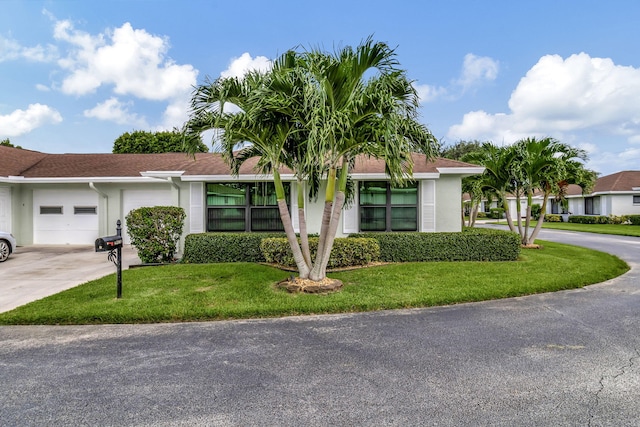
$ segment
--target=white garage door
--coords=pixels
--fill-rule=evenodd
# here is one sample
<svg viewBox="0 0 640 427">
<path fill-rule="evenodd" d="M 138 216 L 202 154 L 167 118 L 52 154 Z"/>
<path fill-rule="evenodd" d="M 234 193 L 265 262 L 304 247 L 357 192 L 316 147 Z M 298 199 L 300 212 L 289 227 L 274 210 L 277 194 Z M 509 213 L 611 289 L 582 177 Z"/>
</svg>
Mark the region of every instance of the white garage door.
<svg viewBox="0 0 640 427">
<path fill-rule="evenodd" d="M 10 188 L 6 187 L 0 187 L 0 230 L 7 232 L 12 232 L 11 225 L 11 197 Z"/>
<path fill-rule="evenodd" d="M 122 230 L 123 240 L 125 244 L 130 244 L 130 238 L 127 231 L 125 218 L 131 210 L 143 207 L 164 206 L 172 206 L 172 198 L 170 190 L 125 190 L 123 193 L 123 207 Z"/>
<path fill-rule="evenodd" d="M 34 190 L 33 196 L 34 210 L 34 244 L 87 244 L 92 245 L 99 236 L 98 215 L 98 194 L 91 190 Z"/>
</svg>

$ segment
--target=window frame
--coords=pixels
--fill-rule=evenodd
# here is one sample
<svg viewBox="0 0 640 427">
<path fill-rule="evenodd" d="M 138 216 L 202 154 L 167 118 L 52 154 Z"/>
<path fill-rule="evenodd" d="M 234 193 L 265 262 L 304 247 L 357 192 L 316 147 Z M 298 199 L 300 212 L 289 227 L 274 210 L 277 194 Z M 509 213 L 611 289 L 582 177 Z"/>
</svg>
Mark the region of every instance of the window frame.
<svg viewBox="0 0 640 427">
<path fill-rule="evenodd" d="M 632 195 L 632 204 L 635 205 L 640 205 L 640 195 Z"/>
<path fill-rule="evenodd" d="M 585 197 L 584 202 L 585 215 L 601 215 L 601 201 L 600 196 L 591 196 L 589 197 Z"/>
<path fill-rule="evenodd" d="M 204 185 L 206 208 L 206 232 L 284 232 L 284 228 L 279 213 L 279 209 L 276 200 L 273 205 L 264 201 L 275 194 L 275 183 L 267 181 L 245 182 L 230 182 L 209 182 Z M 228 205 L 217 205 L 209 204 L 209 185 L 231 185 L 243 188 L 244 204 Z M 222 229 L 211 227 L 212 218 L 210 214 L 211 210 L 230 210 L 243 211 L 242 217 L 243 227 L 234 229 Z M 265 219 L 272 222 L 276 221 L 280 227 L 270 227 L 262 228 L 257 226 L 257 222 L 261 219 Z M 290 182 L 283 182 L 287 204 L 290 210 L 291 188 Z M 255 218 L 257 211 L 268 211 L 266 210 L 276 211 L 277 215 L 272 214 L 272 218 Z M 258 195 L 256 189 L 261 186 L 272 187 L 268 191 L 274 191 L 271 193 Z M 262 203 L 258 204 L 255 198 L 263 198 Z M 229 220 L 229 223 L 240 220 L 237 218 Z"/>
<path fill-rule="evenodd" d="M 407 188 L 405 187 L 392 187 L 390 181 L 383 181 L 373 180 L 369 181 L 361 180 L 358 185 L 358 228 L 360 232 L 417 232 L 419 229 L 420 184 L 418 180 L 413 183 L 408 183 L 408 186 L 414 186 L 415 192 L 415 203 L 392 203 L 393 189 Z M 411 229 L 394 229 L 393 222 L 393 213 L 394 208 L 411 208 L 415 209 L 415 227 Z M 362 204 L 362 192 L 363 186 L 367 183 L 371 183 L 384 184 L 385 188 L 385 203 L 370 203 Z M 376 209 L 380 209 L 384 207 L 385 216 L 384 220 L 385 224 L 385 230 L 379 230 L 363 229 L 362 225 L 367 222 L 363 220 L 365 210 Z"/>
</svg>

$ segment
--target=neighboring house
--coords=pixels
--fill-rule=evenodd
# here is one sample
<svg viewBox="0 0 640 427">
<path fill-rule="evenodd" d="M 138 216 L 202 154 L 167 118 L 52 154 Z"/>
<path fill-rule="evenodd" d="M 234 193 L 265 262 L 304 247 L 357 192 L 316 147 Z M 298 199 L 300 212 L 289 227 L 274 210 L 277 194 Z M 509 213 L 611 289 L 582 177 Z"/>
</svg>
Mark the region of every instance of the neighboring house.
<svg viewBox="0 0 640 427">
<path fill-rule="evenodd" d="M 148 154 L 51 154 L 0 146 L 0 229 L 11 232 L 17 237 L 19 245 L 40 244 L 92 244 L 99 236 L 115 234 L 116 220 L 122 220 L 125 243 L 129 242 L 125 220 L 128 212 L 139 207 L 168 205 L 181 206 L 187 214 L 183 235 L 208 231 L 277 231 L 282 229 L 270 176 L 257 175 L 253 170 L 256 160 L 245 162 L 238 177 L 231 177 L 229 168 L 218 153 L 197 153 L 194 158 L 182 153 Z M 426 163 L 424 155 L 415 154 L 414 182 L 404 188 L 390 188 L 384 170 L 384 162 L 373 159 L 359 157 L 351 175 L 358 192 L 352 205 L 344 208 L 338 236 L 361 231 L 459 231 L 461 227 L 459 216 L 462 177 L 482 173 L 485 168 L 442 158 Z M 318 233 L 324 201 L 321 197 L 305 203 L 305 213 L 310 233 Z M 295 179 L 290 171 L 282 170 L 282 177 L 286 184 L 294 226 L 298 228 L 296 185 L 289 184 Z"/>
<path fill-rule="evenodd" d="M 564 209 L 561 202 L 555 200 L 553 194 L 549 198 L 546 211 L 547 214 L 594 215 L 601 215 L 605 216 L 640 215 L 640 171 L 623 171 L 602 177 L 597 180 L 591 193 L 582 195 L 582 189 L 577 185 L 569 185 L 566 197 L 567 203 Z M 511 215 L 513 219 L 517 219 L 516 206 L 516 200 L 514 196 L 507 196 Z M 491 208 L 499 207 L 496 201 L 490 202 L 483 199 L 479 211 L 489 212 Z M 535 192 L 532 203 L 542 205 L 543 201 L 543 193 Z M 525 215 L 527 202 L 525 197 L 520 199 L 523 217 Z M 465 201 L 469 201 L 469 196 L 465 194 Z"/>
<path fill-rule="evenodd" d="M 582 195 L 580 187 L 574 185 L 570 186 L 567 197 L 569 212 L 574 215 L 601 215 L 606 216 L 613 215 L 617 216 L 628 215 L 640 215 L 640 171 L 622 171 L 599 178 L 590 194 Z"/>
</svg>

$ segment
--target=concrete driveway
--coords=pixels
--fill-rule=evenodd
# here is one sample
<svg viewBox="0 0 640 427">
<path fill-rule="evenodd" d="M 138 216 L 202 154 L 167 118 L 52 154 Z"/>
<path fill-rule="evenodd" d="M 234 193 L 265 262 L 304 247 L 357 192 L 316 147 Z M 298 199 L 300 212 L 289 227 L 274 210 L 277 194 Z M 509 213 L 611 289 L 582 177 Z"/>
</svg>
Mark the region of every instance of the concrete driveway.
<svg viewBox="0 0 640 427">
<path fill-rule="evenodd" d="M 107 260 L 107 252 L 96 253 L 93 246 L 65 245 L 61 246 L 45 245 L 22 246 L 4 262 L 0 264 L 0 312 L 4 312 L 38 299 L 51 295 L 78 285 L 116 272 L 115 265 Z M 140 262 L 135 251 L 129 244 L 123 248 L 123 269 Z"/>
<path fill-rule="evenodd" d="M 445 307 L 352 314 L 182 324 L 0 327 L 0 418 L 6 426 L 72 425 L 129 426 L 578 426 L 639 426 L 640 422 L 640 239 L 583 234 L 544 233 L 544 239 L 577 241 L 581 245 L 614 251 L 633 266 L 629 273 L 605 283 L 569 291 Z"/>
</svg>

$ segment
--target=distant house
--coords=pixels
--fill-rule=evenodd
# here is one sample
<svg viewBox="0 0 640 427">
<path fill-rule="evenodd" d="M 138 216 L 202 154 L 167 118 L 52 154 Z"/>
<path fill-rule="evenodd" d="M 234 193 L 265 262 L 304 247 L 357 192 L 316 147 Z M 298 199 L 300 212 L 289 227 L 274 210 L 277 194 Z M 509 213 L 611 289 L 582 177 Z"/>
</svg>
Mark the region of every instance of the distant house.
<svg viewBox="0 0 640 427">
<path fill-rule="evenodd" d="M 555 214 L 619 216 L 626 215 L 640 215 L 640 171 L 622 171 L 598 178 L 591 193 L 583 195 L 581 187 L 574 185 L 569 185 L 566 197 L 567 204 L 563 207 L 561 202 L 555 200 L 553 194 L 549 197 L 546 214 Z M 483 199 L 479 211 L 489 212 L 491 208 L 503 207 L 495 201 L 489 202 Z M 515 196 L 507 196 L 511 215 L 513 219 L 517 219 L 516 202 Z M 533 204 L 543 205 L 543 195 L 537 191 L 533 196 Z M 522 216 L 526 214 L 526 198 L 520 198 Z"/>
<path fill-rule="evenodd" d="M 571 185 L 567 196 L 569 212 L 574 215 L 602 215 L 606 216 L 613 215 L 619 216 L 624 215 L 640 215 L 640 171 L 622 171 L 610 175 L 604 176 L 598 179 L 591 193 L 585 195 L 581 194 L 581 189 L 577 186 Z"/>
<path fill-rule="evenodd" d="M 125 216 L 133 209 L 145 206 L 173 205 L 183 207 L 187 215 L 183 234 L 211 231 L 282 231 L 271 176 L 257 175 L 253 169 L 257 161 L 247 161 L 236 178 L 231 176 L 229 168 L 218 153 L 197 153 L 194 159 L 182 153 L 148 154 L 51 154 L 0 146 L 0 229 L 12 232 L 17 237 L 19 245 L 40 244 L 92 244 L 98 236 L 114 234 L 117 220 L 122 220 L 125 239 L 127 243 Z M 357 160 L 352 175 L 357 192 L 354 202 L 344 209 L 338 235 L 362 231 L 459 231 L 461 227 L 459 216 L 462 177 L 482 173 L 483 167 L 441 158 L 428 162 L 424 155 L 414 154 L 414 182 L 402 189 L 390 187 L 383 161 L 362 157 Z M 318 233 L 324 201 L 320 199 L 305 202 L 305 211 L 310 233 Z M 282 170 L 294 226 L 298 227 L 296 186 L 289 184 L 295 179 L 290 171 Z"/>
</svg>

